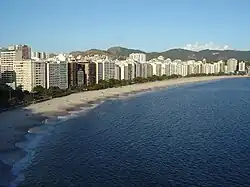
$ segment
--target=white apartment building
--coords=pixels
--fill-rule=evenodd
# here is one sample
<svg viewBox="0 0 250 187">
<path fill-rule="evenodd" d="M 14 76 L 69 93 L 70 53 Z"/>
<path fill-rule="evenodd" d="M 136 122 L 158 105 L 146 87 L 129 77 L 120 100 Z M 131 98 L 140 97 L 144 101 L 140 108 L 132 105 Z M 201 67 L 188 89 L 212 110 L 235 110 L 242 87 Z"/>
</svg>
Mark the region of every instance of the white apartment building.
<svg viewBox="0 0 250 187">
<path fill-rule="evenodd" d="M 1 54 L 1 62 L 0 60 L 1 71 L 2 81 L 13 88 L 14 90 L 16 87 L 16 78 L 15 73 L 13 70 L 13 66 L 15 62 L 19 60 L 19 61 L 22 60 L 22 51 L 20 50 L 11 50 L 13 51 L 7 50 L 9 51 L 2 51 Z"/>
<path fill-rule="evenodd" d="M 148 65 L 151 65 L 147 63 L 142 63 L 141 66 L 141 77 L 143 78 L 147 78 L 148 76 Z"/>
<path fill-rule="evenodd" d="M 163 56 L 159 56 L 157 59 L 161 61 L 164 61 L 164 57 Z"/>
<path fill-rule="evenodd" d="M 115 64 L 115 77 L 113 77 L 117 80 L 121 80 L 121 67 L 119 65 Z"/>
<path fill-rule="evenodd" d="M 224 67 L 224 71 L 226 74 L 229 73 L 228 70 L 228 66 L 226 64 Z"/>
<path fill-rule="evenodd" d="M 46 87 L 48 88 L 53 87 L 58 87 L 61 89 L 67 89 L 68 87 L 68 63 L 64 61 L 51 61 L 53 62 L 48 62 L 47 65 L 46 69 L 47 73 L 47 83 Z"/>
<path fill-rule="evenodd" d="M 120 66 L 121 74 L 121 80 L 133 80 L 135 77 L 135 64 L 133 63 L 128 62 L 125 62 L 117 64 Z"/>
<path fill-rule="evenodd" d="M 149 63 L 152 65 L 153 75 L 160 76 L 162 75 L 162 71 L 161 73 L 162 69 L 162 64 L 159 62 L 155 62 L 153 63 Z"/>
<path fill-rule="evenodd" d="M 106 81 L 111 79 L 115 79 L 115 62 L 111 61 L 107 59 L 105 60 L 100 60 L 96 62 L 96 80 L 97 84 L 100 80 L 106 80 Z"/>
<path fill-rule="evenodd" d="M 142 63 L 141 66 L 141 77 L 144 78 L 152 77 L 153 75 L 153 66 L 149 63 Z"/>
<path fill-rule="evenodd" d="M 47 59 L 48 56 L 47 55 L 45 52 L 41 52 L 41 54 L 40 58 L 43 59 Z"/>
<path fill-rule="evenodd" d="M 164 75 L 166 75 L 166 65 L 165 67 L 166 63 L 162 62 L 164 63 L 161 63 L 161 76 Z"/>
<path fill-rule="evenodd" d="M 31 58 L 34 59 L 43 59 L 43 60 L 48 58 L 48 55 L 44 52 L 33 52 L 35 51 L 31 52 Z"/>
<path fill-rule="evenodd" d="M 36 59 L 40 59 L 40 55 L 41 56 L 40 52 L 32 52 L 31 54 L 31 58 Z"/>
<path fill-rule="evenodd" d="M 177 66 L 177 73 L 175 74 L 179 75 L 184 76 L 187 74 L 188 68 L 187 67 L 189 66 L 185 65 L 184 67 L 184 64 L 178 63 Z"/>
<path fill-rule="evenodd" d="M 239 64 L 239 71 L 241 72 L 245 72 L 246 70 L 245 62 L 241 61 Z"/>
<path fill-rule="evenodd" d="M 138 62 L 142 63 L 146 63 L 146 54 L 142 53 L 133 53 L 129 55 L 129 57 L 130 59 L 135 61 Z"/>
<path fill-rule="evenodd" d="M 228 60 L 227 63 L 228 68 L 228 72 L 231 72 L 229 73 L 236 71 L 237 69 L 237 65 L 238 61 L 236 59 L 232 58 Z"/>
<path fill-rule="evenodd" d="M 103 76 L 104 80 L 108 80 L 116 78 L 115 77 L 115 63 L 111 61 L 107 60 L 103 61 Z"/>
<path fill-rule="evenodd" d="M 209 64 L 209 70 L 208 74 L 220 73 L 219 72 L 219 68 L 218 64 L 214 63 L 216 64 Z M 216 68 L 217 68 L 217 69 L 216 70 Z"/>
<path fill-rule="evenodd" d="M 133 63 L 135 64 L 135 77 L 142 77 L 141 71 L 142 67 L 142 64 L 138 62 Z"/>
<path fill-rule="evenodd" d="M 225 62 L 221 60 L 221 61 L 216 62 L 219 64 L 220 68 L 220 72 L 225 72 Z"/>
<path fill-rule="evenodd" d="M 187 76 L 188 74 L 188 64 L 182 64 L 181 73 L 180 75 L 183 76 Z"/>
<path fill-rule="evenodd" d="M 98 61 L 96 63 L 96 82 L 98 85 L 99 81 L 104 80 L 104 78 L 103 73 L 104 75 L 103 71 L 104 73 L 103 64 L 102 60 Z"/>
<path fill-rule="evenodd" d="M 178 74 L 177 71 L 177 63 L 174 62 L 170 64 L 170 75 L 174 75 L 173 74 L 177 75 Z"/>
<path fill-rule="evenodd" d="M 170 76 L 171 74 L 170 67 L 171 63 L 167 63 L 162 65 L 163 66 L 165 66 L 165 74 L 166 76 Z"/>
<path fill-rule="evenodd" d="M 125 63 L 121 63 L 117 64 L 120 68 L 120 77 L 121 79 L 119 80 L 125 80 L 125 77 L 128 77 L 126 76 L 125 75 L 125 68 L 128 64 L 124 62 Z"/>
<path fill-rule="evenodd" d="M 218 63 L 214 63 L 213 66 L 214 73 L 219 73 L 220 71 L 220 64 Z"/>
<path fill-rule="evenodd" d="M 17 86 L 22 85 L 24 91 L 25 90 L 26 90 L 30 92 L 32 91 L 34 87 L 39 86 L 46 87 L 46 83 L 45 66 L 46 68 L 45 62 L 39 61 L 28 60 L 25 60 L 21 61 L 16 61 L 13 67 L 14 70 L 16 74 L 16 84 Z"/>
<path fill-rule="evenodd" d="M 188 74 L 195 74 L 195 64 L 191 63 L 189 64 L 188 65 Z"/>
</svg>

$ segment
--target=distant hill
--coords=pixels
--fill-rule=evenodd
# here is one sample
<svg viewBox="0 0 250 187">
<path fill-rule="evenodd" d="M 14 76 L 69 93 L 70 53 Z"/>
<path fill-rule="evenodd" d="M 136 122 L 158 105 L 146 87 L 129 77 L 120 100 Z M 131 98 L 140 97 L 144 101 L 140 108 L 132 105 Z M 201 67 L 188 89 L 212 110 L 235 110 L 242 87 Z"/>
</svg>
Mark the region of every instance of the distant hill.
<svg viewBox="0 0 250 187">
<path fill-rule="evenodd" d="M 112 47 L 107 50 L 108 51 L 103 50 L 93 49 L 86 51 L 76 51 L 69 53 L 73 55 L 78 55 L 80 54 L 84 56 L 97 54 L 106 55 L 111 57 L 115 57 L 120 59 L 124 59 L 130 55 L 128 54 L 135 53 L 145 53 L 147 56 L 147 60 L 149 60 L 153 58 L 157 58 L 158 56 L 162 56 L 165 58 L 169 58 L 173 60 L 177 59 L 184 60 L 201 60 L 205 59 L 208 61 L 229 60 L 227 59 L 233 58 L 237 58 L 235 59 L 246 61 L 250 61 L 250 51 L 228 50 L 203 50 L 198 52 L 182 49 L 172 49 L 167 51 L 159 52 L 153 52 L 147 53 L 143 51 L 135 49 L 130 49 L 122 47 Z"/>
<path fill-rule="evenodd" d="M 146 53 L 143 51 L 134 49 L 130 49 L 121 47 L 112 47 L 107 50 L 107 51 L 116 56 L 129 56 L 129 54 L 134 53 Z"/>
<path fill-rule="evenodd" d="M 83 51 L 74 51 L 70 53 L 71 55 L 76 56 L 80 55 L 84 56 L 88 56 L 88 55 L 90 56 L 98 54 L 99 55 L 104 55 L 111 56 L 113 55 L 109 52 L 104 50 L 94 49 L 89 49 L 91 50 Z"/>
</svg>

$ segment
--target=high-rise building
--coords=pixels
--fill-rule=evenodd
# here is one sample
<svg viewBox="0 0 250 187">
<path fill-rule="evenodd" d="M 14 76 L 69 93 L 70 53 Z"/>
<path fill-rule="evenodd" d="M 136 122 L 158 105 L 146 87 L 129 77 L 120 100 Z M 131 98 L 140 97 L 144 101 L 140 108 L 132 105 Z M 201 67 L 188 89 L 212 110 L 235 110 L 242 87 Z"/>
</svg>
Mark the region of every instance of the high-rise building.
<svg viewBox="0 0 250 187">
<path fill-rule="evenodd" d="M 226 74 L 229 73 L 228 70 L 228 66 L 226 64 L 224 67 L 224 71 Z"/>
<path fill-rule="evenodd" d="M 111 61 L 107 60 L 106 59 L 103 63 L 103 76 L 104 80 L 108 80 L 116 78 L 115 77 L 115 63 Z"/>
<path fill-rule="evenodd" d="M 31 48 L 27 45 L 11 45 L 13 46 L 9 46 L 8 49 L 8 50 L 13 51 L 21 51 L 22 55 L 22 60 L 26 60 L 31 59 Z"/>
<path fill-rule="evenodd" d="M 120 68 L 120 74 L 121 80 L 125 80 L 125 63 L 120 63 L 122 64 L 118 64 Z"/>
<path fill-rule="evenodd" d="M 101 61 L 96 62 L 96 82 L 98 85 L 99 81 L 104 80 L 103 73 L 104 75 L 103 63 L 102 59 Z"/>
<path fill-rule="evenodd" d="M 32 53 L 31 57 L 37 59 L 41 59 L 41 53 L 39 52 L 32 52 L 31 55 Z"/>
<path fill-rule="evenodd" d="M 174 75 L 173 74 L 177 75 L 178 74 L 177 71 L 177 64 L 178 63 L 174 62 L 170 64 L 170 75 Z"/>
<path fill-rule="evenodd" d="M 84 84 L 84 71 L 81 69 L 83 68 L 79 69 L 78 68 L 77 75 L 77 86 L 83 86 Z"/>
<path fill-rule="evenodd" d="M 153 75 L 160 76 L 161 76 L 162 64 L 157 62 L 153 62 L 155 63 L 149 63 L 152 65 L 153 71 Z"/>
<path fill-rule="evenodd" d="M 48 54 L 44 52 L 33 52 L 35 51 L 31 52 L 31 58 L 36 59 L 40 59 L 44 60 L 48 58 Z"/>
<path fill-rule="evenodd" d="M 13 69 L 13 66 L 16 61 L 21 61 L 22 59 L 22 51 L 20 50 L 6 50 L 1 52 L 1 62 L 0 60 L 1 70 L 2 82 L 5 83 L 10 86 L 14 89 L 16 88 L 16 77 L 15 73 Z"/>
<path fill-rule="evenodd" d="M 188 70 L 187 74 L 195 74 L 195 66 L 192 62 L 192 64 L 188 64 Z"/>
<path fill-rule="evenodd" d="M 150 77 L 154 76 L 153 75 L 153 68 L 151 64 L 147 64 L 147 78 Z"/>
<path fill-rule="evenodd" d="M 146 54 L 142 53 L 133 53 L 129 55 L 129 58 L 137 62 L 144 63 L 146 62 Z"/>
<path fill-rule="evenodd" d="M 135 77 L 142 77 L 141 73 L 142 69 L 142 64 L 138 62 L 136 62 L 134 63 L 135 67 Z"/>
<path fill-rule="evenodd" d="M 86 86 L 96 84 L 96 63 L 92 62 L 83 62 L 84 79 L 85 85 L 88 85 Z"/>
<path fill-rule="evenodd" d="M 96 62 L 97 67 L 96 68 L 96 83 L 97 83 L 101 80 L 106 80 L 115 79 L 115 67 L 116 65 L 114 61 L 111 61 L 107 59 L 99 61 Z"/>
<path fill-rule="evenodd" d="M 68 63 L 64 61 L 57 61 L 53 62 L 48 62 L 47 65 L 46 70 L 47 76 L 46 74 L 47 83 L 46 87 L 48 88 L 53 87 L 58 87 L 61 89 L 67 89 L 68 87 Z"/>
<path fill-rule="evenodd" d="M 246 70 L 245 62 L 241 61 L 239 64 L 239 68 L 238 71 L 243 72 L 247 71 Z"/>
<path fill-rule="evenodd" d="M 179 75 L 183 76 L 187 76 L 188 74 L 188 64 L 182 64 L 181 70 L 181 74 Z"/>
<path fill-rule="evenodd" d="M 166 76 L 170 76 L 171 74 L 170 67 L 170 63 L 167 63 L 162 66 L 165 66 L 165 74 Z"/>
<path fill-rule="evenodd" d="M 153 66 L 151 64 L 147 63 L 142 63 L 141 66 L 141 74 L 142 78 L 145 78 L 152 77 L 153 73 Z"/>
<path fill-rule="evenodd" d="M 82 86 L 84 83 L 84 77 L 83 64 L 79 63 L 75 61 L 68 63 L 68 81 L 69 87 L 73 87 Z"/>
<path fill-rule="evenodd" d="M 78 66 L 77 62 L 72 62 L 68 63 L 68 81 L 69 87 L 73 87 L 77 86 L 77 75 L 78 77 L 77 72 L 77 64 Z"/>
<path fill-rule="evenodd" d="M 21 85 L 24 91 L 25 90 L 32 91 L 34 87 L 39 86 L 46 87 L 46 83 L 45 66 L 46 68 L 45 62 L 41 61 L 25 60 L 21 60 L 23 61 L 16 61 L 13 68 L 16 74 L 16 85 L 19 86 Z"/>
<path fill-rule="evenodd" d="M 47 59 L 47 54 L 45 52 L 41 52 L 40 54 L 40 58 L 43 59 Z"/>
<path fill-rule="evenodd" d="M 22 45 L 20 48 L 22 51 L 22 59 L 25 60 L 31 59 L 31 48 L 30 47 L 26 45 Z"/>
<path fill-rule="evenodd" d="M 115 75 L 114 79 L 119 80 L 121 80 L 121 69 L 119 65 L 115 64 Z"/>
<path fill-rule="evenodd" d="M 232 58 L 227 61 L 228 71 L 229 72 L 231 73 L 236 71 L 237 69 L 237 65 L 238 61 L 236 59 Z"/>
</svg>

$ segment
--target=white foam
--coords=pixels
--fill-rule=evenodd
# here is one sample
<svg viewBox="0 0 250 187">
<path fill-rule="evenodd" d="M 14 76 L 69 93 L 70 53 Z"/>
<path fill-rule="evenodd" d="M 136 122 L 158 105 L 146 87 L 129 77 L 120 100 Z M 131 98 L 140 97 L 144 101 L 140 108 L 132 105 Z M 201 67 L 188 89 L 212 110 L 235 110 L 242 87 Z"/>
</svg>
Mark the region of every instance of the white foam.
<svg viewBox="0 0 250 187">
<path fill-rule="evenodd" d="M 21 172 L 25 169 L 32 163 L 35 153 L 35 149 L 43 138 L 43 135 L 39 134 L 38 134 L 32 138 L 29 136 L 28 140 L 23 142 L 16 143 L 16 146 L 24 150 L 26 153 L 25 157 L 13 164 L 13 166 L 11 172 L 16 178 L 15 180 L 11 182 L 10 186 L 13 187 L 17 187 L 20 182 L 24 181 L 25 177 L 23 173 Z"/>
<path fill-rule="evenodd" d="M 27 153 L 25 157 L 18 161 L 14 163 L 11 172 L 16 178 L 16 179 L 11 182 L 10 186 L 13 187 L 17 187 L 18 185 L 19 184 L 25 180 L 25 176 L 22 172 L 31 164 L 34 158 L 35 154 L 35 148 L 37 148 L 42 139 L 47 135 L 50 135 L 57 125 L 66 121 L 73 118 L 80 116 L 103 103 L 104 101 L 98 104 L 94 104 L 89 107 L 80 107 L 80 110 L 76 111 L 70 111 L 68 115 L 56 116 L 49 118 L 46 119 L 41 126 L 30 128 L 25 136 L 27 140 L 23 142 L 20 142 L 16 143 L 16 146 L 22 149 Z M 6 162 L 10 163 L 12 161 L 10 160 L 6 160 Z M 8 155 L 6 158 L 10 158 Z"/>
</svg>

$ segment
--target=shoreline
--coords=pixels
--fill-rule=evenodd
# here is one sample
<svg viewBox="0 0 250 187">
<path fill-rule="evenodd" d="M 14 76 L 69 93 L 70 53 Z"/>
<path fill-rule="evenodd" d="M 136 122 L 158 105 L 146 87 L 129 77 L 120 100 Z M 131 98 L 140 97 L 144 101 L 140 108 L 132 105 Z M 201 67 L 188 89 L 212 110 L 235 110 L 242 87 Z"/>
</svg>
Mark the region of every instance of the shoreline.
<svg viewBox="0 0 250 187">
<path fill-rule="evenodd" d="M 29 140 L 26 136 L 30 134 L 37 135 L 44 132 L 39 128 L 45 126 L 45 131 L 48 126 L 52 127 L 57 124 L 76 116 L 76 117 L 88 111 L 109 99 L 118 99 L 129 98 L 130 96 L 134 96 L 141 93 L 156 91 L 160 89 L 167 89 L 172 86 L 179 86 L 193 83 L 215 81 L 225 79 L 239 78 L 243 76 L 216 76 L 210 77 L 200 77 L 182 78 L 138 84 L 135 84 L 121 87 L 77 93 L 62 97 L 49 100 L 39 103 L 34 104 L 21 108 L 5 112 L 0 114 L 0 118 L 4 125 L 0 126 L 0 132 L 4 132 L 3 137 L 0 133 L 0 142 L 4 142 L 0 147 L 0 164 L 5 167 L 4 171 L 0 171 L 0 175 L 5 176 L 5 181 L 11 182 L 13 185 L 13 178 L 18 177 L 18 173 L 22 171 L 22 166 L 18 166 L 22 159 L 27 160 L 32 159 L 29 155 L 29 149 L 18 146 L 19 144 L 26 143 L 28 148 L 30 141 L 36 141 L 34 140 Z M 9 156 L 13 152 L 13 158 L 10 162 Z M 16 167 L 18 171 L 14 171 Z M 0 187 L 1 185 L 1 177 L 0 179 Z M 18 183 L 18 181 L 14 181 L 14 183 Z M 22 155 L 26 154 L 26 156 Z"/>
<path fill-rule="evenodd" d="M 165 80 L 161 81 L 149 82 L 146 83 L 129 85 L 120 87 L 103 89 L 104 90 L 98 90 L 83 92 L 75 93 L 67 96 L 56 98 L 46 101 L 40 103 L 32 104 L 24 108 L 31 111 L 36 114 L 44 114 L 53 113 L 57 113 L 68 111 L 72 108 L 76 107 L 79 105 L 90 105 L 96 103 L 96 101 L 100 101 L 112 98 L 134 94 L 140 93 L 145 91 L 149 91 L 160 88 L 166 88 L 166 89 L 170 86 L 176 85 L 180 85 L 192 83 L 209 81 L 216 80 L 235 78 L 239 78 L 244 76 L 211 76 L 207 77 L 199 77 L 181 78 Z"/>
</svg>

